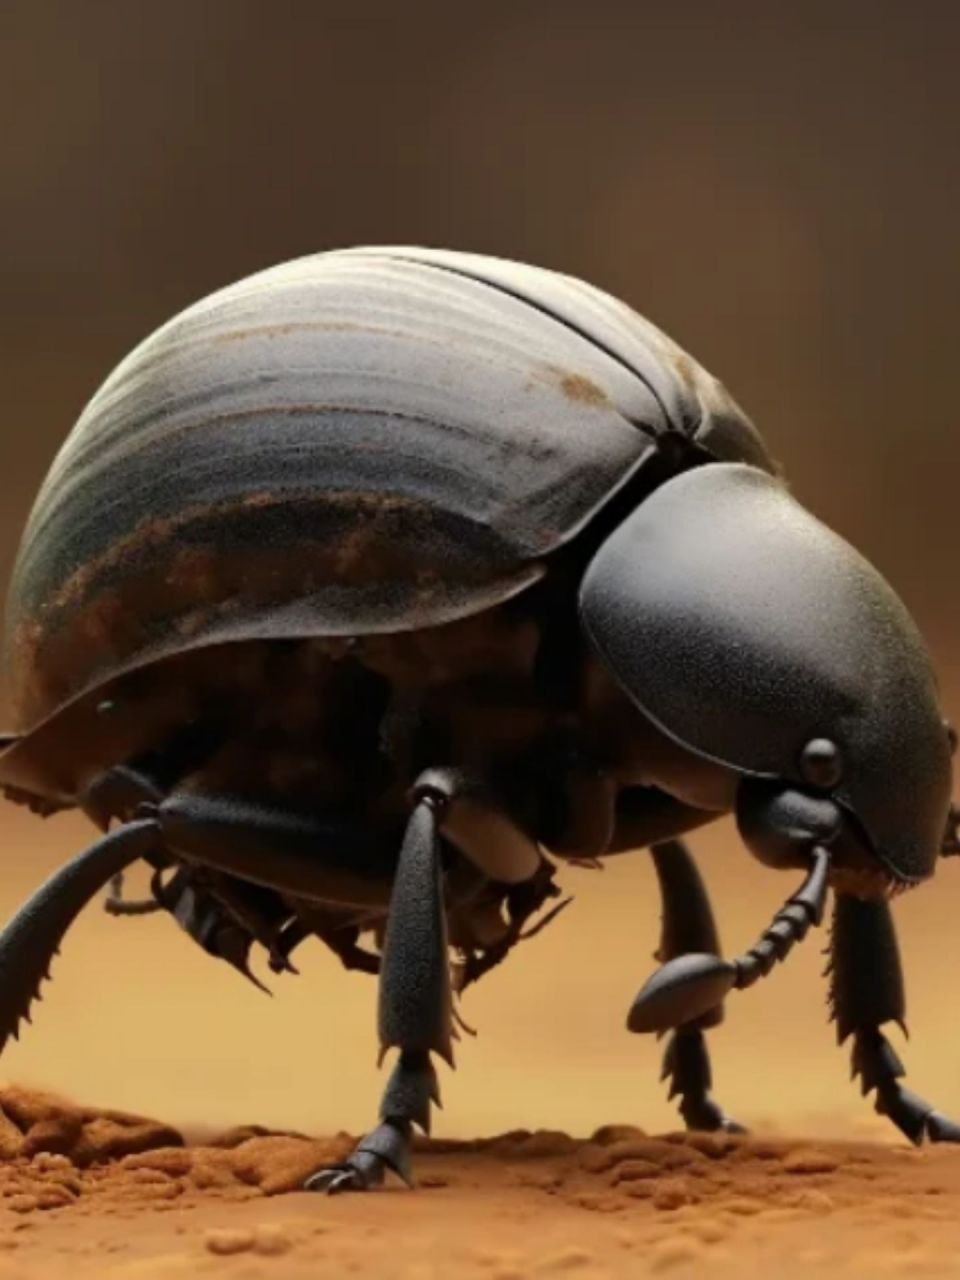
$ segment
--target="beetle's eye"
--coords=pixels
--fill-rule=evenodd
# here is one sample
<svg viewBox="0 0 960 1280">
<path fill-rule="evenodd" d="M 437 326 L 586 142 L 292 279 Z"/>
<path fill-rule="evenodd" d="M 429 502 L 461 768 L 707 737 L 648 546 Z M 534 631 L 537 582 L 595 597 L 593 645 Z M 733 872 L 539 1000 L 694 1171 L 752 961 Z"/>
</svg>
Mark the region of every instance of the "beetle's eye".
<svg viewBox="0 0 960 1280">
<path fill-rule="evenodd" d="M 801 773 L 806 781 L 812 785 L 823 788 L 831 788 L 837 785 L 842 777 L 843 765 L 841 754 L 835 743 L 825 738 L 816 738 L 807 743 L 802 752 L 800 762 Z"/>
<path fill-rule="evenodd" d="M 957 731 L 950 722 L 945 720 L 944 727 L 948 741 L 951 755 L 955 755 L 958 743 L 958 735 Z"/>
</svg>

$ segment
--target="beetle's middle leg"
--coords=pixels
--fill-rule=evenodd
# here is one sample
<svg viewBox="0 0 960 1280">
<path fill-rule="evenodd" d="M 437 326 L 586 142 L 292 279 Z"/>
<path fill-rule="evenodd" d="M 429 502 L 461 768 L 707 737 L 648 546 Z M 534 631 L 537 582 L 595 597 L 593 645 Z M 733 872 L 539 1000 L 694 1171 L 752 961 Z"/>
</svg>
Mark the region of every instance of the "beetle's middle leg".
<svg viewBox="0 0 960 1280">
<path fill-rule="evenodd" d="M 408 820 L 394 880 L 380 966 L 378 1022 L 381 1058 L 392 1046 L 401 1050 L 380 1104 L 380 1122 L 343 1163 L 320 1170 L 307 1181 L 306 1189 L 331 1191 L 366 1189 L 380 1185 L 388 1168 L 410 1183 L 410 1146 L 414 1124 L 429 1133 L 431 1104 L 439 1104 L 439 1088 L 431 1056 L 434 1052 L 453 1066 L 452 1042 L 455 1035 L 446 921 L 440 861 L 440 826 L 451 796 L 422 774 L 413 790 L 414 807 Z"/>
<path fill-rule="evenodd" d="M 655 958 L 663 963 L 689 952 L 720 954 L 719 937 L 707 891 L 697 866 L 685 843 L 679 840 L 669 840 L 650 846 L 662 898 L 662 923 L 660 944 Z M 669 1098 L 680 1097 L 679 1109 L 688 1129 L 713 1131 L 744 1132 L 743 1126 L 727 1115 L 711 1096 L 712 1072 L 704 1031 L 723 1021 L 723 1007 L 721 1003 L 693 1022 L 679 1027 L 671 1033 L 664 1054 L 661 1079 L 669 1080 Z"/>
<path fill-rule="evenodd" d="M 852 1037 L 852 1068 L 864 1095 L 875 1092 L 875 1111 L 888 1117 L 911 1142 L 960 1142 L 960 1127 L 901 1084 L 906 1069 L 880 1028 L 890 1020 L 904 1026 L 905 1010 L 904 987 L 894 923 L 888 902 L 883 899 L 862 899 L 839 893 L 835 901 L 830 950 L 830 1006 L 840 1045 Z"/>
</svg>

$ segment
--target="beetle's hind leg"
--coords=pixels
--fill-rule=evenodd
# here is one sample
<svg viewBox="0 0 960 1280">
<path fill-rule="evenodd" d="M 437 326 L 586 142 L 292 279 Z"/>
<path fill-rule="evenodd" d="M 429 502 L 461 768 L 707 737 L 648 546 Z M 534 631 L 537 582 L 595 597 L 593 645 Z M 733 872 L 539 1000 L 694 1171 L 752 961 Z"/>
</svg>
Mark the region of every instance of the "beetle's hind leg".
<svg viewBox="0 0 960 1280">
<path fill-rule="evenodd" d="M 453 1015 L 446 923 L 441 877 L 439 824 L 448 797 L 422 779 L 413 790 L 414 806 L 406 828 L 393 885 L 380 968 L 378 1017 L 381 1058 L 391 1046 L 401 1049 L 380 1105 L 380 1123 L 343 1163 L 320 1170 L 307 1181 L 306 1189 L 334 1192 L 351 1189 L 366 1190 L 381 1184 L 388 1168 L 410 1184 L 410 1145 L 414 1124 L 429 1133 L 431 1104 L 439 1104 L 439 1091 L 431 1053 L 437 1053 L 452 1066 Z"/>
<path fill-rule="evenodd" d="M 904 987 L 895 927 L 889 905 L 885 899 L 861 899 L 839 893 L 835 901 L 829 961 L 831 1018 L 836 1022 L 839 1044 L 852 1037 L 852 1075 L 859 1078 L 862 1094 L 875 1093 L 875 1111 L 888 1117 L 916 1146 L 925 1141 L 960 1142 L 960 1127 L 900 1083 L 906 1072 L 895 1050 L 879 1028 L 891 1020 L 904 1028 L 905 1010 Z"/>
<path fill-rule="evenodd" d="M 670 840 L 650 846 L 662 898 L 662 919 L 661 940 L 655 959 L 664 963 L 688 952 L 720 954 L 719 937 L 707 891 L 695 862 L 685 843 L 678 840 Z M 719 1024 L 724 1017 L 722 1003 L 691 1023 L 679 1027 L 671 1033 L 664 1054 L 661 1078 L 669 1081 L 669 1098 L 680 1097 L 679 1110 L 688 1129 L 741 1133 L 745 1131 L 737 1121 L 728 1116 L 711 1096 L 712 1072 L 704 1031 Z"/>
</svg>

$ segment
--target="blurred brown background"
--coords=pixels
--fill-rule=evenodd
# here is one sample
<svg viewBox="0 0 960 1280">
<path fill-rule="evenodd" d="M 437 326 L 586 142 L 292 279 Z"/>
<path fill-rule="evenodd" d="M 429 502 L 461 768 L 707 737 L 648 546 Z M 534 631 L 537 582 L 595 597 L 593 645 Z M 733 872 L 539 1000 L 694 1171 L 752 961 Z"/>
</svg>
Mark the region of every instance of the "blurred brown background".
<svg viewBox="0 0 960 1280">
<path fill-rule="evenodd" d="M 426 243 L 503 254 L 586 276 L 643 310 L 723 378 L 762 428 L 802 499 L 878 563 L 907 600 L 933 647 L 953 714 L 960 720 L 954 469 L 960 459 L 956 375 L 960 319 L 960 96 L 955 77 L 960 8 L 933 0 L 818 4 L 686 3 L 332 5 L 319 0 L 165 0 L 164 4 L 10 0 L 0 7 L 0 288 L 4 405 L 0 442 L 0 575 L 6 580 L 21 524 L 53 452 L 95 386 L 138 339 L 196 297 L 260 267 L 315 250 L 358 243 Z M 2 1071 L 116 1105 L 163 1111 L 171 1118 L 361 1128 L 374 1114 L 373 983 L 343 973 L 319 948 L 270 1003 L 159 920 L 112 922 L 91 909 L 70 935 L 25 1044 L 8 1049 Z M 614 1117 L 660 1127 L 672 1118 L 656 1082 L 657 1047 L 622 1031 L 628 1001 L 650 969 L 659 911 L 643 855 L 598 874 L 567 872 L 578 905 L 470 996 L 464 1013 L 483 1033 L 463 1046 L 441 1133 L 545 1124 L 584 1129 Z M 816 939 L 773 980 L 732 1000 L 728 1024 L 714 1037 L 719 1093 L 747 1121 L 809 1131 L 866 1117 L 826 1025 Z M 960 1115 L 960 1024 L 954 999 L 960 868 L 947 865 L 936 882 L 899 905 L 911 1000 L 911 1083 Z M 751 863 L 725 824 L 697 836 L 731 948 L 748 945 L 790 885 Z M 4 914 L 90 831 L 69 816 L 44 823 L 4 807 L 0 910 Z"/>
</svg>

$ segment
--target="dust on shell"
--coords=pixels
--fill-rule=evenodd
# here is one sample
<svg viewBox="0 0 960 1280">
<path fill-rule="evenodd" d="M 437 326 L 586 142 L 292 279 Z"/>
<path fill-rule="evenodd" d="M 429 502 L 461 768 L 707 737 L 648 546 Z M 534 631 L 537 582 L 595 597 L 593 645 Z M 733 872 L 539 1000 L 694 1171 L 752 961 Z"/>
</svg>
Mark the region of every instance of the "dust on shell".
<svg viewBox="0 0 960 1280">
<path fill-rule="evenodd" d="M 36 585 L 13 605 L 7 655 L 15 724 L 29 731 L 75 697 L 122 674 L 215 642 L 255 641 L 278 616 L 276 639 L 307 635 L 427 628 L 496 604 L 535 580 L 540 573 L 499 539 L 451 513 L 436 512 L 411 499 L 363 492 L 340 492 L 300 499 L 257 492 L 242 501 L 189 508 L 175 517 L 151 518 L 43 594 Z"/>
<path fill-rule="evenodd" d="M 342 1158 L 353 1142 L 346 1133 L 324 1138 L 247 1126 L 217 1135 L 186 1136 L 169 1124 L 74 1102 L 26 1088 L 0 1089 L 0 1280 L 57 1280 L 61 1277 L 156 1280 L 210 1275 L 249 1280 L 351 1275 L 419 1280 L 473 1277 L 501 1280 L 554 1276 L 590 1280 L 656 1275 L 810 1275 L 955 1275 L 960 1238 L 960 1152 L 948 1147 L 914 1150 L 904 1145 L 673 1133 L 653 1138 L 630 1126 L 610 1124 L 581 1140 L 553 1131 L 517 1131 L 481 1141 L 420 1141 L 416 1155 L 418 1192 L 396 1186 L 371 1194 L 328 1197 L 301 1192 L 302 1180 L 320 1164 Z"/>
</svg>

